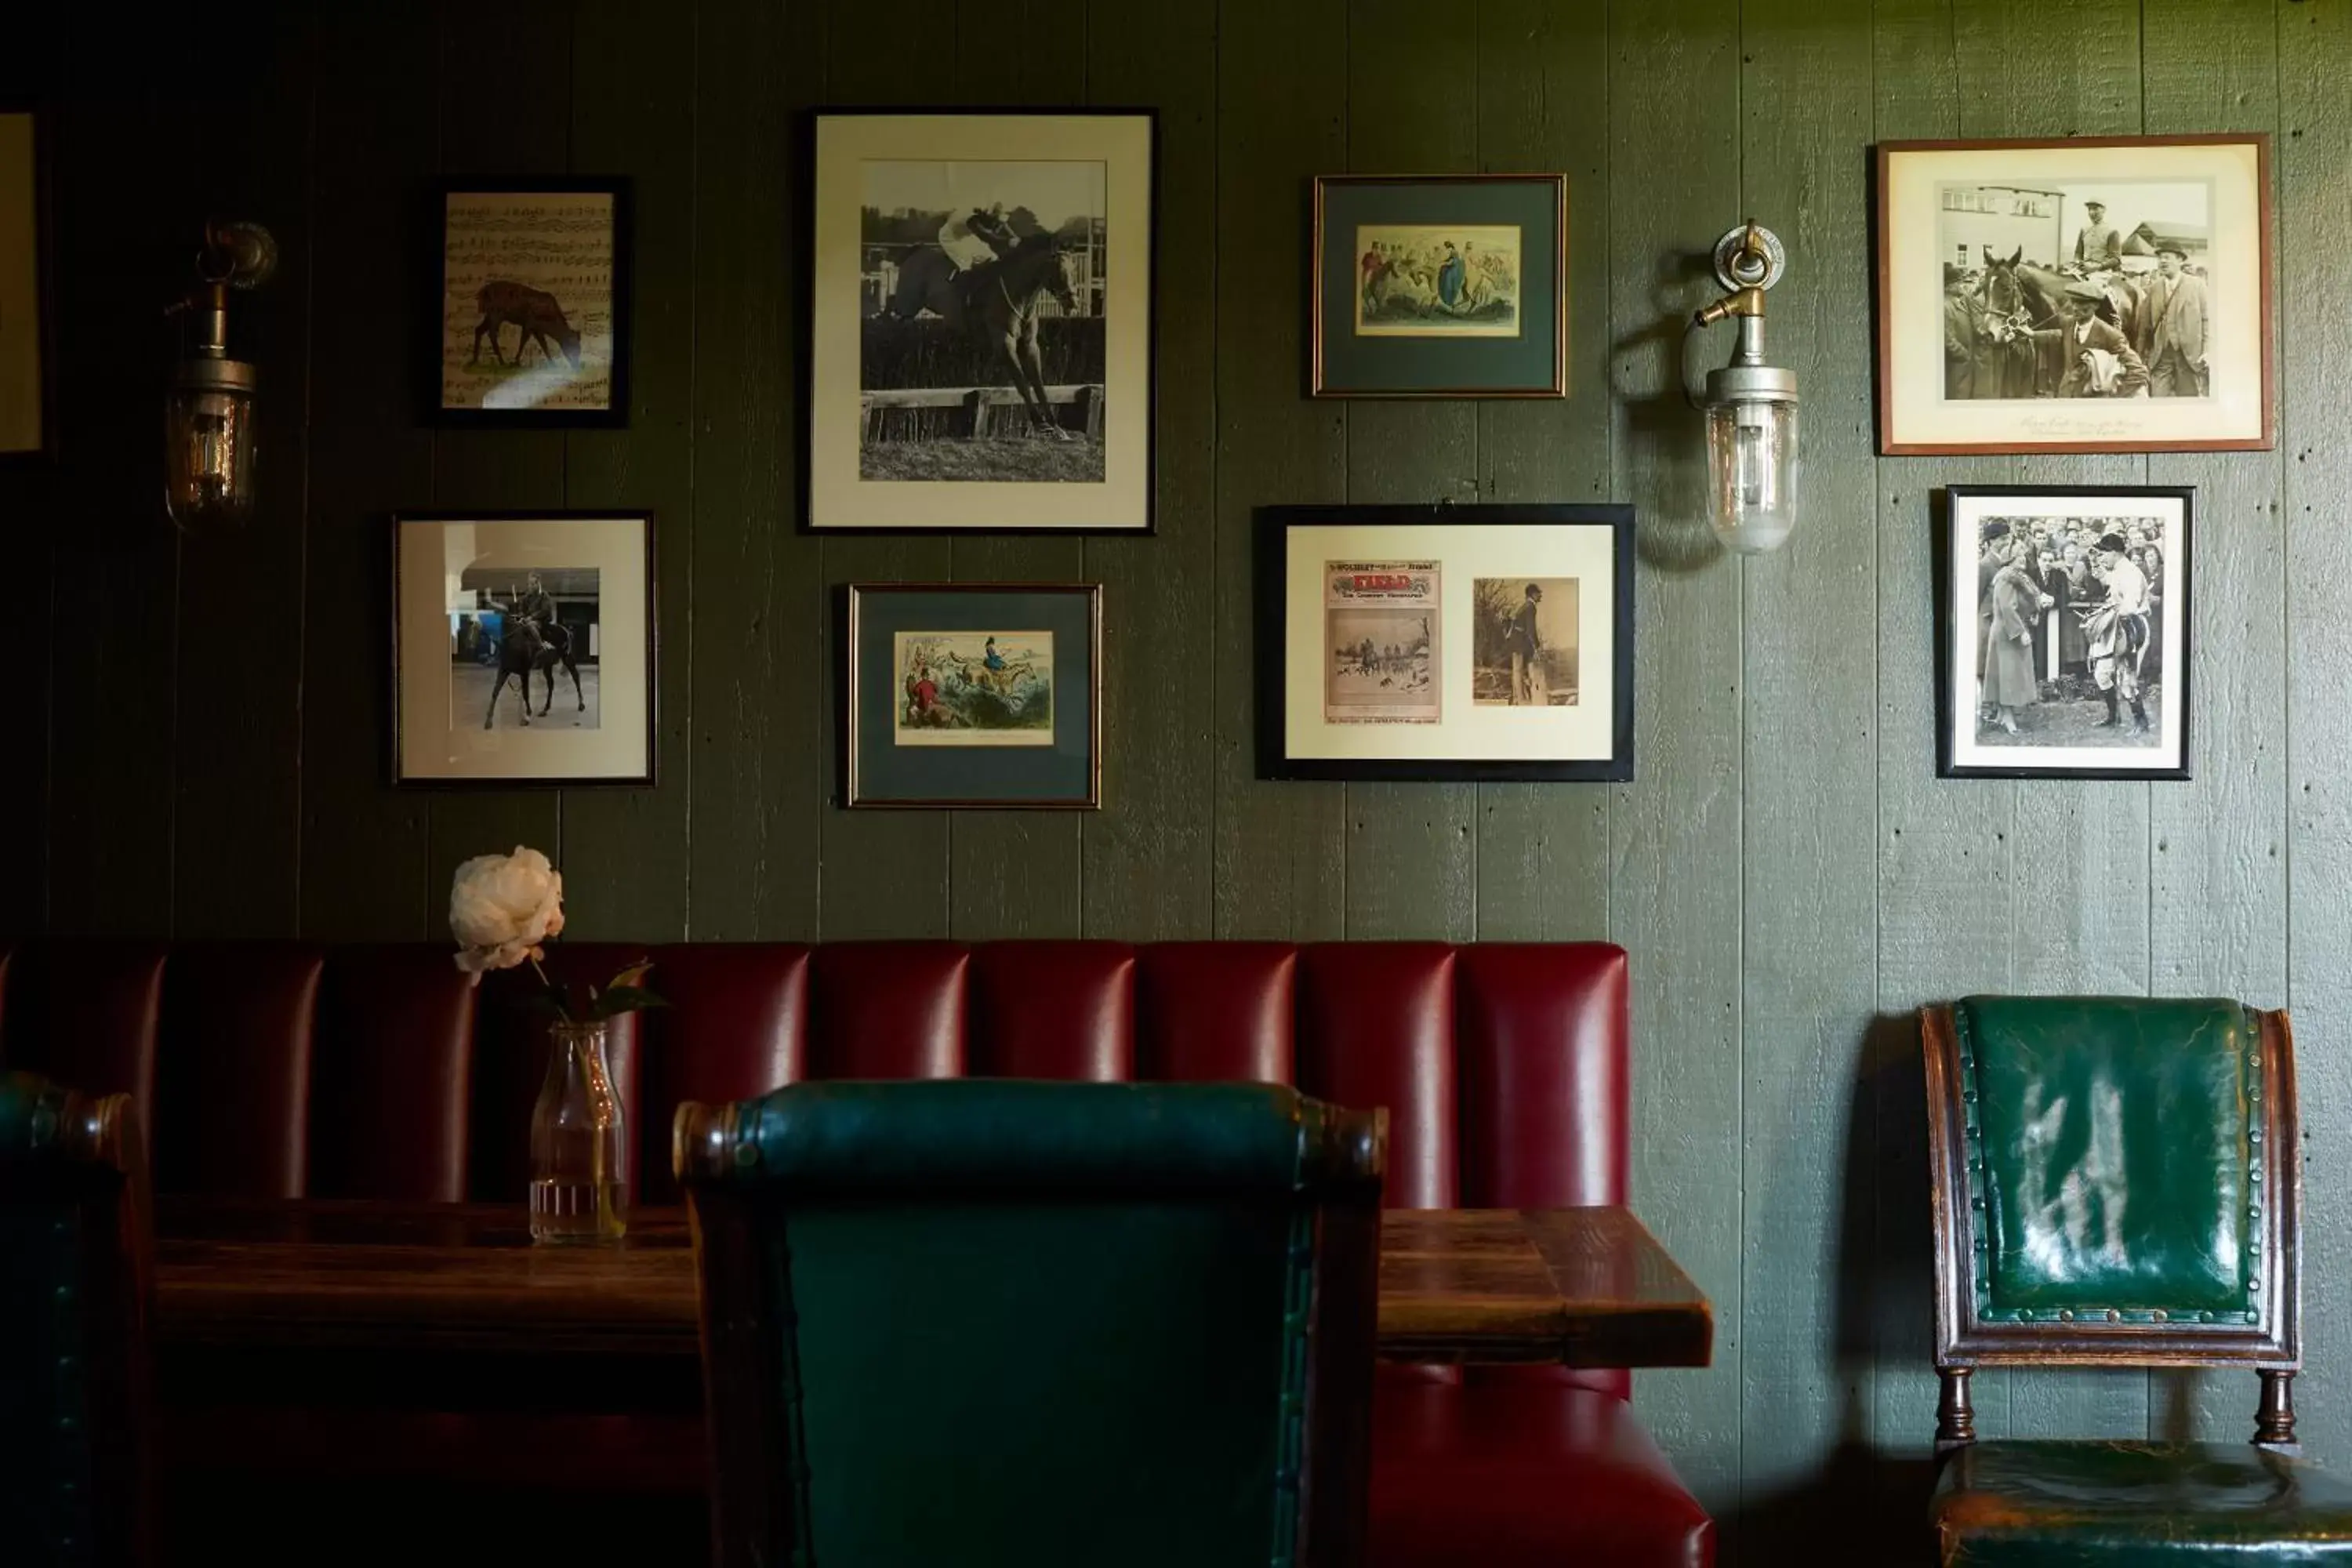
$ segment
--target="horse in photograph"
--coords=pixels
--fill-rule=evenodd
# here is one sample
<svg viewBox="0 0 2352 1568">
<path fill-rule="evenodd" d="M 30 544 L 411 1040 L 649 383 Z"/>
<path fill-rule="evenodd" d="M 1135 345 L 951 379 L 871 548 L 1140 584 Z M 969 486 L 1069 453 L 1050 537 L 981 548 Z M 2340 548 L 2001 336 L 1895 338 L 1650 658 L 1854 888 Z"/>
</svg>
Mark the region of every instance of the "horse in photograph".
<svg viewBox="0 0 2352 1568">
<path fill-rule="evenodd" d="M 570 629 L 552 620 L 543 626 L 532 616 L 510 616 L 508 627 L 499 645 L 498 676 L 488 700 L 483 729 L 493 728 L 497 703 L 509 678 L 517 681 L 522 698 L 521 725 L 528 727 L 531 721 L 529 691 L 530 676 L 535 669 L 544 676 L 547 689 L 539 715 L 544 718 L 551 708 L 556 685 L 555 669 L 559 663 L 570 674 L 581 712 L 587 709 Z"/>
<path fill-rule="evenodd" d="M 1975 397 L 2024 399 L 2054 395 L 2063 374 L 2055 342 L 2038 340 L 2035 334 L 2061 325 L 2060 302 L 2066 280 L 2058 272 L 2023 262 L 2021 247 L 2008 258 L 1996 258 L 1988 247 L 1984 251 L 1985 271 L 1979 289 L 1978 353 L 1974 368 Z"/>
<path fill-rule="evenodd" d="M 901 267 L 886 316 L 910 321 L 926 308 L 992 350 L 1007 384 L 1020 391 L 1033 432 L 1066 441 L 1073 437 L 1054 415 L 1038 342 L 1039 328 L 1048 300 L 1058 303 L 1066 316 L 1078 315 L 1077 284 L 1071 249 L 1051 234 L 1036 233 L 1018 241 L 1000 258 L 961 272 L 939 246 L 924 246 L 911 254 Z"/>
</svg>

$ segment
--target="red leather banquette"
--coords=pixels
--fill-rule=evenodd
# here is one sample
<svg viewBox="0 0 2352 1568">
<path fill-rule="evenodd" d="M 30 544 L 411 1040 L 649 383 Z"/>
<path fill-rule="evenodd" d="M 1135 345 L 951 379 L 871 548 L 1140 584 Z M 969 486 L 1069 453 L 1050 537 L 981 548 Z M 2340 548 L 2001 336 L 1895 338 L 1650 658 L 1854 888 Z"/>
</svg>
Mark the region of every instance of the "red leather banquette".
<svg viewBox="0 0 2352 1568">
<path fill-rule="evenodd" d="M 639 1202 L 675 1203 L 666 1143 L 675 1104 L 745 1098 L 795 1079 L 991 1075 L 1063 1079 L 1276 1079 L 1339 1102 L 1391 1109 L 1391 1205 L 1545 1206 L 1625 1201 L 1628 1156 L 1627 956 L 1610 944 L 1021 943 L 698 944 L 653 948 L 654 983 L 673 1005 L 616 1027 L 614 1068 L 634 1127 Z M 439 946 L 0 944 L 0 1059 L 100 1092 L 128 1091 L 140 1102 L 160 1192 L 521 1202 L 528 1121 L 543 1060 L 509 974 L 472 990 Z M 1376 1563 L 1705 1564 L 1712 1561 L 1713 1528 L 1632 1414 L 1622 1370 L 1384 1368 L 1376 1420 L 1373 1550 Z M 599 980 L 647 950 L 577 943 L 552 950 L 562 977 Z"/>
</svg>

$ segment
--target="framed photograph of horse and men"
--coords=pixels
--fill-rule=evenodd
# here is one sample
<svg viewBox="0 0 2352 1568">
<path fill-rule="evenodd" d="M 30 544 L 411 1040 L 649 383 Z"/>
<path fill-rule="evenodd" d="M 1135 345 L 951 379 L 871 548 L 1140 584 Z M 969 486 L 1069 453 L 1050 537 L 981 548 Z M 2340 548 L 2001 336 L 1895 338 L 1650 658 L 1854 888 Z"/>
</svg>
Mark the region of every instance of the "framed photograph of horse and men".
<svg viewBox="0 0 2352 1568">
<path fill-rule="evenodd" d="M 1152 521 L 1152 335 L 1155 117 L 1147 111 L 825 112 L 816 116 L 807 519 L 814 531 L 1149 531 Z"/>
<path fill-rule="evenodd" d="M 1896 142 L 1877 149 L 1880 447 L 1887 454 L 2267 449 L 2275 443 L 2273 336 L 2270 317 L 2270 143 L 2265 134 L 2228 134 L 2046 141 Z"/>
</svg>

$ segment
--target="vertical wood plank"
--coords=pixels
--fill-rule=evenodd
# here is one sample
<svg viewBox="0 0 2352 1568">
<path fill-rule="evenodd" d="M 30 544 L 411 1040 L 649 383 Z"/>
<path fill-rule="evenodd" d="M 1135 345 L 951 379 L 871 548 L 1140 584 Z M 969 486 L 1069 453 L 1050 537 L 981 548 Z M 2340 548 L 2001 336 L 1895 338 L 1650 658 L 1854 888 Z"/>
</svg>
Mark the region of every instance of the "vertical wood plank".
<svg viewBox="0 0 2352 1568">
<path fill-rule="evenodd" d="M 950 929 L 950 813 L 846 809 L 837 806 L 823 814 L 820 929 L 825 938 L 947 936 Z M 955 103 L 960 82 L 954 50 L 938 42 L 957 37 L 956 0 L 912 0 L 903 5 L 841 7 L 826 14 L 824 101 L 839 106 L 920 108 Z M 852 583 L 946 581 L 952 575 L 951 540 L 944 535 L 914 536 L 824 536 L 822 558 L 828 618 L 845 612 L 840 585 Z M 844 733 L 837 705 L 843 700 L 846 670 L 835 668 L 827 677 L 829 750 Z M 828 650 L 840 639 L 828 635 Z"/>
<path fill-rule="evenodd" d="M 1095 537 L 1085 542 L 1085 573 L 1104 584 L 1104 811 L 1083 819 L 1083 929 L 1090 936 L 1139 940 L 1208 936 L 1213 918 L 1212 814 L 1217 630 L 1213 616 L 1215 573 L 1217 274 L 1219 230 L 1216 13 L 1208 6 L 1132 6 L 1099 0 L 1089 10 L 1087 73 L 1090 99 L 1106 105 L 1154 105 L 1159 112 L 1154 538 Z"/>
<path fill-rule="evenodd" d="M 691 411 L 696 338 L 696 20 L 686 11 L 651 13 L 620 0 L 581 0 L 572 49 L 572 165 L 582 174 L 624 176 L 632 182 L 630 422 L 626 430 L 576 430 L 566 437 L 564 489 L 572 508 L 646 508 L 656 515 L 656 628 L 681 634 L 657 645 L 655 675 L 656 785 L 649 789 L 580 788 L 561 795 L 562 857 L 567 878 L 568 931 L 586 940 L 677 941 L 688 930 L 689 666 L 693 521 Z"/>
<path fill-rule="evenodd" d="M 950 820 L 950 927 L 954 935 L 970 938 L 1075 937 L 1081 931 L 1081 816 L 1070 812 L 960 811 Z M 1056 0 L 959 0 L 956 19 L 956 91 L 952 102 L 1034 110 L 1086 103 L 1088 21 L 1083 9 Z M 954 535 L 949 550 L 955 579 L 968 582 L 1083 581 L 1085 545 L 1078 538 Z"/>
<path fill-rule="evenodd" d="M 1477 405 L 1475 443 L 1481 499 L 1489 501 L 1606 501 L 1615 499 L 1608 386 L 1610 245 L 1607 200 L 1609 60 L 1607 7 L 1564 7 L 1537 0 L 1480 0 L 1477 32 L 1477 157 L 1481 170 L 1499 173 L 1564 172 L 1569 177 L 1570 403 L 1500 401 Z M 1481 940 L 1573 940 L 1605 935 L 1608 922 L 1609 790 L 1602 786 L 1491 784 L 1476 786 L 1475 933 Z"/>
<path fill-rule="evenodd" d="M 802 117 L 822 96 L 822 15 L 816 7 L 740 5 L 706 8 L 698 25 L 696 60 L 692 519 L 682 559 L 676 529 L 666 529 L 667 576 L 687 575 L 691 621 L 666 627 L 665 663 L 688 667 L 691 748 L 682 765 L 689 795 L 688 921 L 696 940 L 811 939 L 819 925 L 820 823 L 833 783 L 830 686 L 837 680 L 825 632 L 829 600 L 819 541 L 799 527 L 796 461 L 806 431 L 795 339 L 805 293 L 807 174 Z"/>
<path fill-rule="evenodd" d="M 1636 1394 L 1650 1425 L 1698 1498 L 1720 1516 L 1732 1512 L 1738 1487 L 1738 1394 L 1745 1356 L 1740 1205 L 1725 1200 L 1738 1185 L 1741 1086 L 1741 568 L 1721 556 L 1704 523 L 1700 428 L 1684 405 L 1677 357 L 1684 317 L 1707 296 L 1709 251 L 1717 236 L 1740 219 L 1739 29 L 1738 0 L 1676 0 L 1612 7 L 1610 226 L 1618 265 L 1610 280 L 1619 493 L 1636 507 L 1643 536 L 1636 706 L 1636 781 L 1618 787 L 1612 804 L 1611 935 L 1634 952 L 1634 1200 L 1715 1303 L 1720 1326 L 1713 1367 L 1699 1373 L 1644 1373 Z"/>
<path fill-rule="evenodd" d="M 433 437 L 416 418 L 425 395 L 415 351 L 364 354 L 322 338 L 311 376 L 310 497 L 302 603 L 337 606 L 354 625 L 349 639 L 304 637 L 300 933 L 313 940 L 416 940 L 439 930 L 439 889 L 429 888 L 427 823 L 432 796 L 391 787 L 389 663 L 378 649 L 392 621 L 389 515 L 426 506 L 433 495 Z M 332 300 L 397 301 L 405 313 L 429 299 L 436 229 L 421 198 L 436 170 L 438 108 L 431 92 L 383 93 L 383 81 L 430 82 L 438 68 L 437 37 L 412 17 L 344 6 L 319 14 L 320 45 L 311 172 L 315 278 L 333 280 Z M 410 193 L 387 210 L 387 193 Z"/>
<path fill-rule="evenodd" d="M 440 48 L 440 172 L 448 176 L 562 175 L 569 172 L 575 6 L 571 0 L 521 0 L 494 26 L 484 26 L 476 7 L 446 0 L 435 9 Z M 563 510 L 566 506 L 564 432 L 483 429 L 440 430 L 435 437 L 434 504 L 441 510 Z M 448 792 L 433 797 L 430 808 L 429 878 L 433 889 L 444 887 L 456 866 L 467 858 L 525 845 L 552 853 L 562 849 L 561 794 L 551 787 Z"/>
<path fill-rule="evenodd" d="M 2352 6 L 2344 0 L 2282 0 L 2277 14 L 2281 132 L 2278 141 L 2280 267 L 2275 308 L 2284 405 L 2281 426 L 2286 548 L 2285 624 L 2289 801 L 2288 992 L 2299 1038 L 2298 1068 L 2305 1132 L 2304 1287 L 2306 1371 L 2339 1387 L 2352 1370 L 2352 1167 L 2331 1150 L 2352 1120 L 2352 1056 L 2326 1043 L 2352 1037 L 2352 970 L 2342 958 L 2352 942 L 2352 781 L 2343 763 L 2352 753 L 2352 652 L 2337 631 L 2352 620 L 2352 536 L 2345 527 L 2344 498 L 2352 489 L 2352 444 L 2347 444 L 2344 409 L 2352 404 L 2352 319 L 2328 304 L 2352 296 L 2352 103 L 2344 88 L 2352 66 Z M 2352 1404 L 2314 1403 L 2299 1428 L 2309 1451 L 2340 1457 L 2352 1443 Z"/>
<path fill-rule="evenodd" d="M 1289 7 L 1226 0 L 1220 6 L 1215 374 L 1218 413 L 1215 625 L 1215 933 L 1221 937 L 1334 938 L 1341 932 L 1345 857 L 1342 785 L 1265 781 L 1257 776 L 1255 723 L 1258 664 L 1279 651 L 1255 647 L 1255 507 L 1276 503 L 1337 502 L 1346 496 L 1345 409 L 1339 404 L 1304 399 L 1310 177 L 1344 168 L 1348 106 L 1343 40 L 1349 26 L 1344 0 L 1302 0 Z M 1265 61 L 1284 61 L 1286 75 L 1278 90 L 1265 87 Z"/>
<path fill-rule="evenodd" d="M 1360 173 L 1471 172 L 1477 167 L 1478 92 L 1477 33 L 1460 12 L 1403 0 L 1356 0 L 1348 32 L 1348 168 Z M 1349 938 L 1469 938 L 1476 921 L 1476 787 L 1469 784 L 1354 784 L 1347 786 L 1346 926 Z M 1347 494 L 1351 504 L 1470 502 L 1478 497 L 1476 405 L 1464 400 L 1362 400 L 1347 405 Z"/>
<path fill-rule="evenodd" d="M 299 600 L 268 611 L 257 605 L 256 585 L 301 583 L 307 490 L 309 316 L 313 252 L 308 185 L 313 63 L 311 28 L 261 13 L 237 12 L 198 32 L 194 79 L 222 79 L 257 70 L 284 89 L 242 97 L 205 125 L 216 143 L 204 162 L 212 177 L 199 195 L 220 217 L 261 222 L 278 239 L 281 260 L 271 282 L 232 301 L 231 349 L 260 370 L 257 513 L 241 533 L 204 541 L 184 552 L 180 585 L 175 817 L 203 829 L 175 836 L 173 931 L 180 936 L 265 937 L 291 930 L 299 907 L 302 660 L 313 623 Z M 372 645 L 373 628 L 354 614 L 318 629 L 349 647 Z"/>
<path fill-rule="evenodd" d="M 1869 0 L 1748 0 L 1741 12 L 1742 210 L 1775 230 L 1790 248 L 1790 271 L 1768 297 L 1768 357 L 1796 371 L 1802 401 L 1803 516 L 1787 546 L 1745 563 L 1744 894 L 1741 901 L 1743 1233 L 1741 1420 L 1743 1552 L 1757 1562 L 1819 1554 L 1868 1556 L 1885 1521 L 1867 1506 L 1821 1514 L 1769 1505 L 1814 1486 L 1822 1455 L 1869 1439 L 1874 1378 L 1821 1299 L 1829 1282 L 1868 1267 L 1868 1228 L 1847 1223 L 1877 1183 L 1874 1141 L 1855 1110 L 1875 1000 L 1875 852 L 1864 825 L 1876 816 L 1875 506 L 1871 343 L 1853 307 L 1873 287 L 1864 161 L 1855 154 L 1873 131 Z M 1727 352 L 1716 333 L 1709 359 Z"/>
</svg>

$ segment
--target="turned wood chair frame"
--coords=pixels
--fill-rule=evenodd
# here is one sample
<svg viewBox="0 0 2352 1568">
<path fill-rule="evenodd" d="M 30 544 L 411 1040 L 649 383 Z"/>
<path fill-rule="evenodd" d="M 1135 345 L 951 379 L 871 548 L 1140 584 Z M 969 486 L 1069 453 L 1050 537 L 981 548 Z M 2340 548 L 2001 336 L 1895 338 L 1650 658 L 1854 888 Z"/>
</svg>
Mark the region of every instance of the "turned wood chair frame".
<svg viewBox="0 0 2352 1568">
<path fill-rule="evenodd" d="M 1980 1316 L 1973 1285 L 1975 1253 L 1984 1242 L 1982 1200 L 1969 1191 L 1976 1128 L 1969 1069 L 1951 1005 L 1921 1009 L 1929 1137 L 1931 1204 L 1936 1260 L 1936 1361 L 1940 1384 L 1935 1447 L 1939 1457 L 1977 1439 L 1969 1379 L 1977 1366 L 2134 1365 L 2147 1367 L 2249 1367 L 2258 1372 L 2261 1384 L 2253 1443 L 2287 1455 L 2297 1452 L 2291 1383 L 2301 1366 L 2299 1263 L 2301 1190 L 2298 1114 L 2291 1026 L 2285 1011 L 2247 1010 L 2260 1024 L 2255 1054 L 2263 1093 L 2253 1115 L 2259 1257 L 2254 1265 L 2254 1321 L 2243 1323 L 2186 1322 L 2158 1312 L 2128 1320 L 2115 1310 L 2096 1319 L 2063 1311 L 2058 1322 L 1991 1321 Z"/>
</svg>

